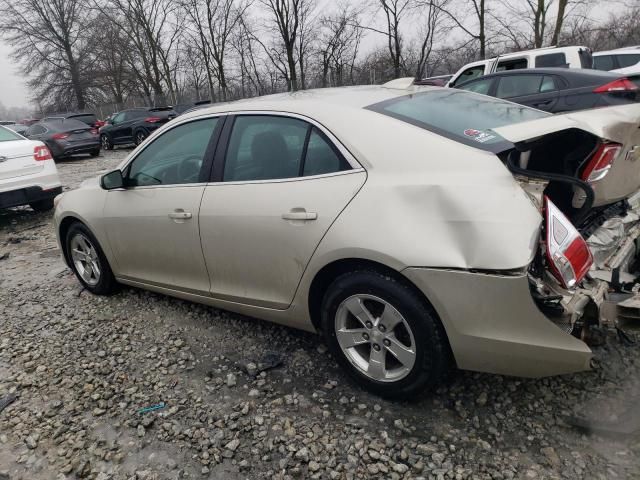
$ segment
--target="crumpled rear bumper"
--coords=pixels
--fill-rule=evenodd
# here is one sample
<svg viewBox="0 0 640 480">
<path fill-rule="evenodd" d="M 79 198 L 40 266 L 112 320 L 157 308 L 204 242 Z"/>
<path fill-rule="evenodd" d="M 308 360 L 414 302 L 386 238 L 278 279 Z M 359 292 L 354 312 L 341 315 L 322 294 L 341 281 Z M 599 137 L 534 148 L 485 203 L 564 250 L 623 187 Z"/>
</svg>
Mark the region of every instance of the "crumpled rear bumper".
<svg viewBox="0 0 640 480">
<path fill-rule="evenodd" d="M 585 343 L 559 328 L 538 309 L 531 295 L 527 276 L 524 272 L 512 275 L 490 274 L 466 271 L 422 268 L 406 268 L 402 273 L 423 291 L 434 307 L 443 323 L 458 367 L 462 369 L 499 374 L 527 377 L 541 377 L 589 370 L 592 352 Z"/>
</svg>

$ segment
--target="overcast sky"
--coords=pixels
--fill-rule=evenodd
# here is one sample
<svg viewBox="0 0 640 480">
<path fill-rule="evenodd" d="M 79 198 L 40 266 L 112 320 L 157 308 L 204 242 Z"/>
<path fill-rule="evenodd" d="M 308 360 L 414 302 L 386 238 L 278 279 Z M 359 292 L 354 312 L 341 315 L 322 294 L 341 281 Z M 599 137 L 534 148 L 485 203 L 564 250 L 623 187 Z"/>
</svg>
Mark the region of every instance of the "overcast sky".
<svg viewBox="0 0 640 480">
<path fill-rule="evenodd" d="M 29 96 L 28 91 L 25 85 L 25 80 L 19 75 L 17 66 L 10 60 L 9 56 L 11 52 L 10 48 L 0 38 L 0 103 L 9 107 L 29 107 Z M 590 16 L 593 18 L 604 18 L 619 9 L 621 0 L 605 0 L 607 1 L 596 2 Z M 328 3 L 333 0 L 327 0 Z M 373 38 L 369 41 L 375 41 Z"/>
</svg>

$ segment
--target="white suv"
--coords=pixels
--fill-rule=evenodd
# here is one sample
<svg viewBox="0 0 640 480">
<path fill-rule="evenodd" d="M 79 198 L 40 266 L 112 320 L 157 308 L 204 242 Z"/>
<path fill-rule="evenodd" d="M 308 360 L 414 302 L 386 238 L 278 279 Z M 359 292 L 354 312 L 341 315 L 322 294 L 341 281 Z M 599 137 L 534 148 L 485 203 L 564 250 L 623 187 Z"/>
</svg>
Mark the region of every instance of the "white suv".
<svg viewBox="0 0 640 480">
<path fill-rule="evenodd" d="M 610 71 L 627 75 L 636 75 L 640 74 L 640 46 L 631 47 L 614 50 L 593 53 L 594 68 L 599 70 Z"/>
<path fill-rule="evenodd" d="M 549 47 L 505 54 L 493 58 L 470 63 L 465 65 L 453 75 L 447 86 L 454 87 L 480 76 L 496 72 L 507 70 L 534 68 L 592 68 L 593 63 L 591 50 L 583 46 L 570 46 L 568 47 Z"/>
<path fill-rule="evenodd" d="M 54 207 L 53 198 L 62 192 L 62 188 L 56 166 L 48 149 L 42 142 L 28 140 L 10 129 L 0 126 L 0 209 L 24 205 L 28 205 L 36 211 L 43 211 L 50 210 Z"/>
</svg>

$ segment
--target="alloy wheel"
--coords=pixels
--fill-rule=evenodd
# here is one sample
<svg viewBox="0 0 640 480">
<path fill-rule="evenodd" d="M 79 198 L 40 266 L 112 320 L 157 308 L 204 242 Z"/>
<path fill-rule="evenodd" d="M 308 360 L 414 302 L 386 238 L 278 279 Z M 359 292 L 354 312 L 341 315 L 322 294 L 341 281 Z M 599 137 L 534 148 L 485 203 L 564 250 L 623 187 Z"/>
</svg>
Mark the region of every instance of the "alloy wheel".
<svg viewBox="0 0 640 480">
<path fill-rule="evenodd" d="M 370 379 L 381 382 L 392 382 L 400 380 L 410 373 L 416 361 L 416 343 L 409 324 L 396 308 L 386 301 L 373 295 L 357 294 L 345 299 L 338 307 L 335 318 L 335 331 L 337 340 L 344 354 L 353 366 Z"/>
<path fill-rule="evenodd" d="M 101 271 L 100 261 L 95 247 L 89 239 L 81 233 L 77 233 L 72 238 L 70 242 L 71 257 L 75 268 L 79 275 L 88 285 L 93 286 L 97 285 L 100 281 Z"/>
<path fill-rule="evenodd" d="M 101 139 L 102 147 L 103 149 L 108 150 L 110 149 L 111 145 L 111 144 L 108 137 L 106 135 L 102 135 Z"/>
<path fill-rule="evenodd" d="M 138 132 L 136 135 L 136 145 L 140 145 L 145 139 L 146 137 L 144 133 L 142 132 Z"/>
</svg>

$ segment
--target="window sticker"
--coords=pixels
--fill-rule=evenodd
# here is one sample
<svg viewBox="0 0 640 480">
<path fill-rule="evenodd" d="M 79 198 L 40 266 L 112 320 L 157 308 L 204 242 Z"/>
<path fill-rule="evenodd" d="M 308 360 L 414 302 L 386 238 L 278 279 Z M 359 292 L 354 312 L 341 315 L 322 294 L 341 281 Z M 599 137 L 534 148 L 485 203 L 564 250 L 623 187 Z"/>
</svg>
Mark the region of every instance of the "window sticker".
<svg viewBox="0 0 640 480">
<path fill-rule="evenodd" d="M 474 129 L 467 129 L 464 131 L 464 135 L 471 138 L 480 143 L 484 143 L 488 141 L 492 140 L 496 138 L 496 136 L 490 133 Z"/>
</svg>

